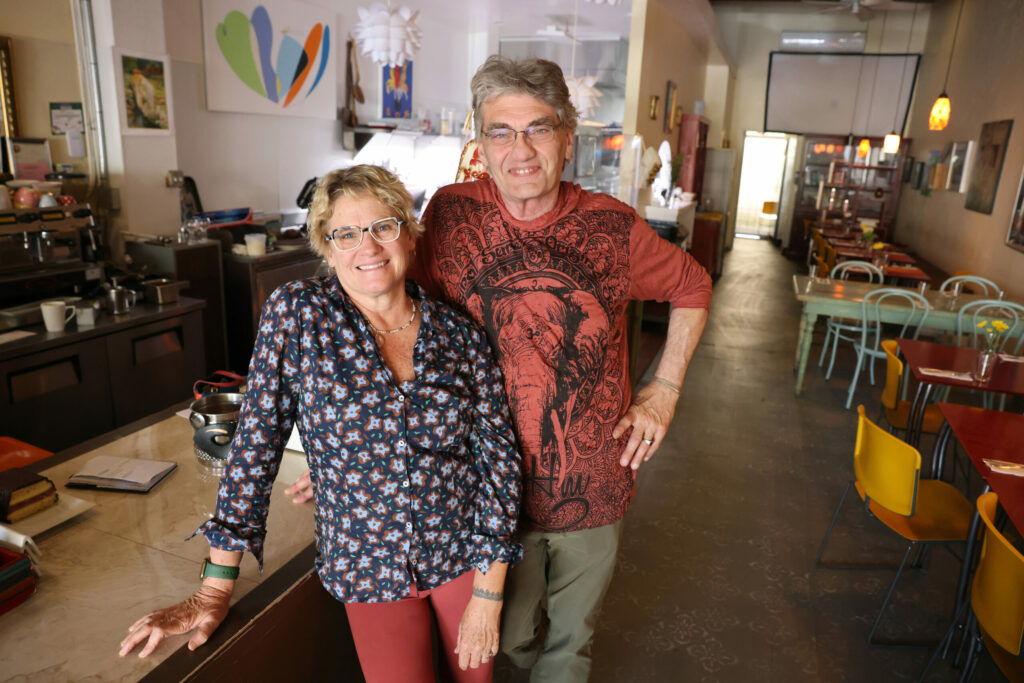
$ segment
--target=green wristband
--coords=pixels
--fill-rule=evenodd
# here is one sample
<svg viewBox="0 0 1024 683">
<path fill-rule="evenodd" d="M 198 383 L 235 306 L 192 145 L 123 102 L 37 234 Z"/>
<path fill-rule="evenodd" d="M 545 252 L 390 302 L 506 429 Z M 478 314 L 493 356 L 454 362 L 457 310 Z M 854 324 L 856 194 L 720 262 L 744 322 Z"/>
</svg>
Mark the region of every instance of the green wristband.
<svg viewBox="0 0 1024 683">
<path fill-rule="evenodd" d="M 234 580 L 238 578 L 240 569 L 236 566 L 231 566 L 221 565 L 213 563 L 207 557 L 203 562 L 199 579 L 212 578 Z"/>
</svg>

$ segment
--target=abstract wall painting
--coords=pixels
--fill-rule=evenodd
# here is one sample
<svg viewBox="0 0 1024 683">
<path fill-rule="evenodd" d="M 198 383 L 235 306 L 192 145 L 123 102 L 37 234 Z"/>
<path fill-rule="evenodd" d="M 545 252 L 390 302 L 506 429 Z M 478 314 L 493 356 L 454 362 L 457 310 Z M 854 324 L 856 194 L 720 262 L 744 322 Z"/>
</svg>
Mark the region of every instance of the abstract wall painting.
<svg viewBox="0 0 1024 683">
<path fill-rule="evenodd" d="M 382 118 L 399 118 L 410 119 L 412 109 L 413 63 L 407 59 L 403 66 L 382 66 Z"/>
<path fill-rule="evenodd" d="M 967 194 L 965 208 L 985 214 L 991 214 L 1006 152 L 1007 144 L 1012 128 L 1013 120 L 983 123 Z"/>
<path fill-rule="evenodd" d="M 207 105 L 212 110 L 297 116 L 334 119 L 336 115 L 336 60 L 334 54 L 333 13 L 305 3 L 283 0 L 205 0 L 202 4 Z"/>
</svg>

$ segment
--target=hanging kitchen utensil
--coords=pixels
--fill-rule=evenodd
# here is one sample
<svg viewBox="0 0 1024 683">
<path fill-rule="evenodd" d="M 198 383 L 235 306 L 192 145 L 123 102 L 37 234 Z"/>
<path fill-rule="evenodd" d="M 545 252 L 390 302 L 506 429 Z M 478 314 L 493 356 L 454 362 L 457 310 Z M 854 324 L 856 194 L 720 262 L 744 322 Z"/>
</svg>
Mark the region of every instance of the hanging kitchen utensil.
<svg viewBox="0 0 1024 683">
<path fill-rule="evenodd" d="M 342 111 L 341 117 L 343 125 L 347 127 L 352 128 L 358 125 L 358 121 L 355 112 L 355 103 L 353 95 L 353 61 L 355 57 L 355 45 L 353 39 L 348 39 L 346 46 L 346 75 L 345 106 Z"/>
<path fill-rule="evenodd" d="M 354 43 L 349 42 L 352 44 L 351 55 L 354 72 L 354 80 L 352 90 L 353 97 L 355 101 L 361 104 L 365 102 L 364 94 L 359 84 L 360 78 L 358 64 L 358 56 L 355 49 Z"/>
</svg>

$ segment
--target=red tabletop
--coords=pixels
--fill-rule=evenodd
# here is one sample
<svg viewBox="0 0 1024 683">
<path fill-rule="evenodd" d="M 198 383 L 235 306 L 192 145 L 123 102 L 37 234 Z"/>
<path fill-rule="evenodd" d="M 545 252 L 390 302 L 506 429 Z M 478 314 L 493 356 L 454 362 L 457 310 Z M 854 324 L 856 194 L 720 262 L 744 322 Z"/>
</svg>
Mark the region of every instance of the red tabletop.
<svg viewBox="0 0 1024 683">
<path fill-rule="evenodd" d="M 931 277 L 918 267 L 913 265 L 889 265 L 883 270 L 884 276 L 904 280 L 915 280 L 929 282 L 931 281 Z"/>
<path fill-rule="evenodd" d="M 1024 464 L 1024 416 L 1010 413 L 948 403 L 938 402 L 938 407 L 975 466 L 991 489 L 996 493 L 1001 504 L 1018 530 L 1024 530 L 1024 478 L 993 471 L 984 463 L 982 459 L 994 459 Z"/>
<path fill-rule="evenodd" d="M 1024 362 L 1015 362 L 998 358 L 990 380 L 982 383 L 972 380 L 962 380 L 920 373 L 920 368 L 931 368 L 969 373 L 974 369 L 978 353 L 976 349 L 902 338 L 898 340 L 898 346 L 918 382 L 972 388 L 1009 394 L 1024 395 Z"/>
<path fill-rule="evenodd" d="M 900 251 L 892 250 L 887 250 L 888 256 L 890 263 L 903 264 L 911 264 L 915 263 L 915 259 L 910 255 Z"/>
</svg>

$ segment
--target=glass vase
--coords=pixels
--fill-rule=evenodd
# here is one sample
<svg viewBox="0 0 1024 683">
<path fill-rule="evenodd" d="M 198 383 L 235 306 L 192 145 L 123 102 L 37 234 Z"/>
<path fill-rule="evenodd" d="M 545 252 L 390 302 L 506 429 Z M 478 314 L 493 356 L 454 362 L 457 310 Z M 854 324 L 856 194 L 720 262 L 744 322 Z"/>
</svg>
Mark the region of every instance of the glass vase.
<svg viewBox="0 0 1024 683">
<path fill-rule="evenodd" d="M 972 373 L 973 378 L 979 383 L 987 382 L 992 376 L 996 361 L 997 355 L 994 350 L 988 349 L 980 352 L 977 357 L 974 371 Z"/>
</svg>

